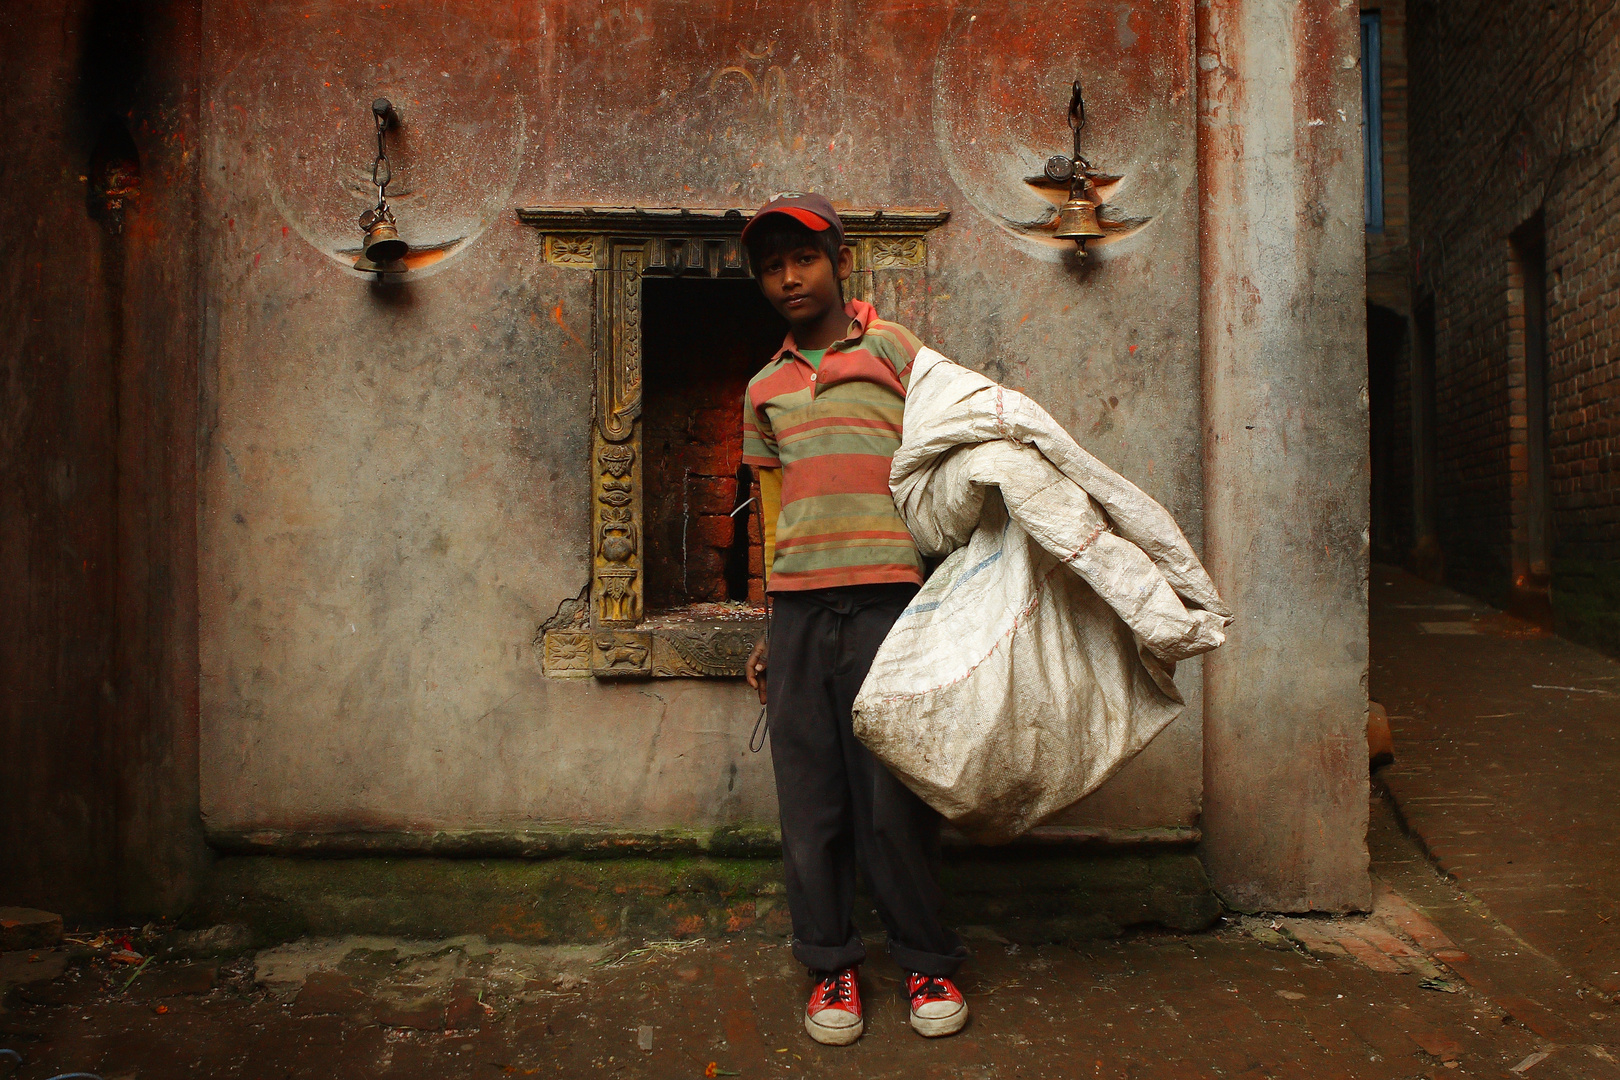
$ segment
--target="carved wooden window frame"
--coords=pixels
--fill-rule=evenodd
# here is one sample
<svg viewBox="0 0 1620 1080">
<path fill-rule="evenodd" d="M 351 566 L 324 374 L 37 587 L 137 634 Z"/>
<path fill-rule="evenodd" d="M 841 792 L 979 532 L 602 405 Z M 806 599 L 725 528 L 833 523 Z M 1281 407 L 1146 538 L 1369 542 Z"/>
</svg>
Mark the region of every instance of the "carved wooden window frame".
<svg viewBox="0 0 1620 1080">
<path fill-rule="evenodd" d="M 709 676 L 738 677 L 761 627 L 758 620 L 683 621 L 669 626 L 645 620 L 643 608 L 642 385 L 642 278 L 650 276 L 751 277 L 740 234 L 750 215 L 746 211 L 574 206 L 519 208 L 519 220 L 539 230 L 545 259 L 552 265 L 592 272 L 595 307 L 592 348 L 596 385 L 592 441 L 591 533 L 592 573 L 585 625 L 545 631 L 542 669 L 550 677 L 636 678 Z M 878 272 L 921 274 L 927 260 L 926 233 L 948 221 L 947 209 L 840 210 L 855 267 L 846 295 L 871 301 Z"/>
</svg>

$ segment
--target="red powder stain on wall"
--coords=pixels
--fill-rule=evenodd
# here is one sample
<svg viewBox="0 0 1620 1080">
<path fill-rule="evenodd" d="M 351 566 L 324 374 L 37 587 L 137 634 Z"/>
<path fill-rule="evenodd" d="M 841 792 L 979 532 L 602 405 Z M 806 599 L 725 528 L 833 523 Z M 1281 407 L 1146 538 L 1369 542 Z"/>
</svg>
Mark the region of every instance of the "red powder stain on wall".
<svg viewBox="0 0 1620 1080">
<path fill-rule="evenodd" d="M 552 310 L 551 315 L 552 321 L 577 345 L 583 345 L 583 341 L 563 319 L 563 306 L 560 301 Z"/>
</svg>

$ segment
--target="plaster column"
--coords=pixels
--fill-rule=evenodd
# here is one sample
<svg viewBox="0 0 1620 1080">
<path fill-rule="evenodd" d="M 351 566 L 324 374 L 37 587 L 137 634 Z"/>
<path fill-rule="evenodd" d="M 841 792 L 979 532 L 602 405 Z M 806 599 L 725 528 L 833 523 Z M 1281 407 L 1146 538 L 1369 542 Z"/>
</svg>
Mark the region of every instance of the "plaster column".
<svg viewBox="0 0 1620 1080">
<path fill-rule="evenodd" d="M 1201 323 L 1205 435 L 1206 564 L 1236 615 L 1227 644 L 1206 660 L 1205 783 L 1202 854 L 1216 888 L 1229 904 L 1244 910 L 1346 910 L 1370 904 L 1366 846 L 1368 767 L 1366 744 L 1368 466 L 1358 7 L 1333 0 L 1204 0 L 1198 7 Z"/>
</svg>

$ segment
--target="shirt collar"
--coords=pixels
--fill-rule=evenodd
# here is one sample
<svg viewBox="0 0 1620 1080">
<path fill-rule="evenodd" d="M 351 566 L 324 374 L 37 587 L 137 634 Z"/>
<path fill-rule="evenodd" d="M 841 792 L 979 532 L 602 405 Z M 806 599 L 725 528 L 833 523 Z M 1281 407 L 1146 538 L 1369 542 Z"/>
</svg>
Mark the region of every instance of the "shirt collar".
<svg viewBox="0 0 1620 1080">
<path fill-rule="evenodd" d="M 865 334 L 870 323 L 877 316 L 874 306 L 862 300 L 848 300 L 845 305 L 844 310 L 850 321 L 844 337 L 834 342 L 828 347 L 829 351 L 860 340 Z M 790 357 L 803 357 L 790 330 L 781 347 L 772 357 L 773 362 Z"/>
</svg>

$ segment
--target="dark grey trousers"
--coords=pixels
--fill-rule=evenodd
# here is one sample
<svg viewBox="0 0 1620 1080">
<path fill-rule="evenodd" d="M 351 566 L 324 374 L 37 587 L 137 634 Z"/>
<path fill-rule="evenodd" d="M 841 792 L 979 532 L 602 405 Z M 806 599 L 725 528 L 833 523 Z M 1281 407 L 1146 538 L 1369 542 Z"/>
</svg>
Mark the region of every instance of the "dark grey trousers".
<svg viewBox="0 0 1620 1080">
<path fill-rule="evenodd" d="M 940 816 L 894 777 L 852 734 L 852 703 L 885 636 L 916 589 L 909 585 L 875 585 L 775 594 L 767 673 L 770 742 L 778 794 L 794 957 L 814 971 L 830 971 L 862 962 L 867 953 L 852 920 L 857 863 L 864 874 L 889 937 L 890 954 L 902 968 L 934 976 L 952 976 L 968 955 L 959 938 L 940 923 L 941 894 L 937 881 Z"/>
</svg>

